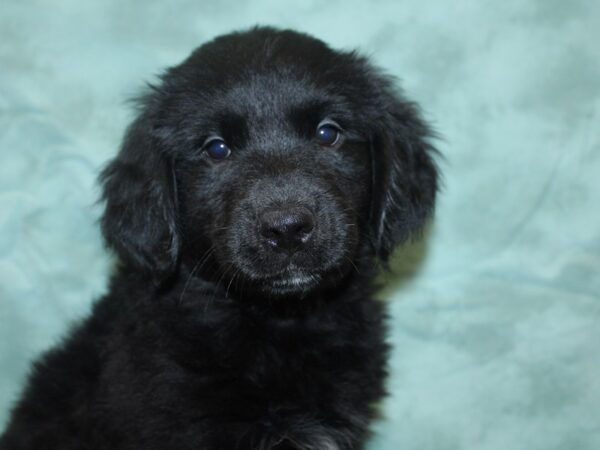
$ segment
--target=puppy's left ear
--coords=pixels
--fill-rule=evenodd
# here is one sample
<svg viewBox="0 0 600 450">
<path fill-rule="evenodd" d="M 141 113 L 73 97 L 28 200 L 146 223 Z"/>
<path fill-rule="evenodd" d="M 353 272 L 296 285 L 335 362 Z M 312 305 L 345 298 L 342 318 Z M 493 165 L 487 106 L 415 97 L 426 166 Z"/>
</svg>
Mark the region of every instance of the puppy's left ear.
<svg viewBox="0 0 600 450">
<path fill-rule="evenodd" d="M 155 281 L 160 282 L 172 274 L 177 265 L 179 250 L 179 240 L 177 230 L 177 204 L 175 180 L 172 166 L 166 155 L 162 154 L 159 143 L 152 132 L 153 128 L 152 120 L 143 114 L 130 125 L 118 156 L 105 168 L 100 179 L 103 185 L 103 198 L 107 204 L 101 221 L 103 234 L 109 246 L 115 250 L 123 262 L 129 266 L 151 275 Z"/>
<path fill-rule="evenodd" d="M 375 254 L 385 263 L 396 246 L 421 230 L 434 211 L 435 198 L 438 188 L 438 172 L 433 156 L 437 153 L 430 141 L 433 132 L 422 118 L 417 105 L 404 100 L 390 89 L 386 89 L 379 107 L 384 116 L 375 127 L 378 131 L 371 137 L 371 144 L 373 175 L 373 203 L 371 222 L 373 229 Z"/>
</svg>

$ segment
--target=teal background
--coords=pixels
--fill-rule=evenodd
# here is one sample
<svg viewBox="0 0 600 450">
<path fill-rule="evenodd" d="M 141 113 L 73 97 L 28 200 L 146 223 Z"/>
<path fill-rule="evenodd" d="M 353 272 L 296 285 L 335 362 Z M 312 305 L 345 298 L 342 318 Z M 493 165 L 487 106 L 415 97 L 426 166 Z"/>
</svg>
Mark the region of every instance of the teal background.
<svg viewBox="0 0 600 450">
<path fill-rule="evenodd" d="M 369 449 L 476 450 L 598 450 L 600 441 L 600 1 L 413 1 L 214 1 L 0 1 L 0 430 L 20 389 L 31 359 L 57 341 L 71 323 L 88 313 L 90 302 L 104 292 L 111 260 L 103 248 L 96 221 L 100 212 L 96 177 L 100 168 L 115 152 L 132 111 L 125 99 L 135 94 L 163 68 L 180 62 L 193 48 L 215 35 L 259 23 L 288 27 L 312 33 L 336 47 L 360 49 L 389 72 L 400 77 L 408 94 L 420 103 L 443 137 L 437 144 L 446 158 L 439 163 L 446 177 L 435 222 L 424 241 L 405 248 L 395 256 L 395 272 L 382 296 L 390 300 L 392 354 L 389 393 Z"/>
</svg>

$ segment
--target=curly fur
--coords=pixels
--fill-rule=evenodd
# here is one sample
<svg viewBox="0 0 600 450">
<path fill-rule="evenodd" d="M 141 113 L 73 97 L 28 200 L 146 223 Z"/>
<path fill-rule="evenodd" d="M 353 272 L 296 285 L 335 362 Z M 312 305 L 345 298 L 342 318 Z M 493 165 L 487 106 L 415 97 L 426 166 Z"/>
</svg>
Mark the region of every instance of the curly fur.
<svg viewBox="0 0 600 450">
<path fill-rule="evenodd" d="M 140 113 L 127 132 L 120 152 L 101 174 L 106 207 L 101 226 L 108 245 L 121 260 L 106 295 L 95 304 L 91 316 L 35 363 L 27 386 L 0 441 L 1 450 L 50 449 L 168 449 L 345 450 L 362 448 L 376 404 L 383 396 L 386 370 L 385 315 L 381 303 L 372 300 L 377 261 L 385 263 L 395 246 L 420 230 L 433 211 L 437 182 L 429 129 L 415 106 L 394 88 L 393 81 L 356 53 L 335 51 L 322 42 L 304 34 L 267 28 L 257 28 L 217 38 L 195 50 L 185 62 L 168 70 L 140 101 Z M 284 221 L 310 220 L 308 236 L 293 253 L 283 252 L 256 230 L 274 215 Z M 323 119 L 332 119 L 341 129 L 341 141 L 327 146 L 315 141 L 315 129 Z M 204 141 L 216 133 L 233 149 L 228 159 L 217 161 L 208 157 Z"/>
</svg>

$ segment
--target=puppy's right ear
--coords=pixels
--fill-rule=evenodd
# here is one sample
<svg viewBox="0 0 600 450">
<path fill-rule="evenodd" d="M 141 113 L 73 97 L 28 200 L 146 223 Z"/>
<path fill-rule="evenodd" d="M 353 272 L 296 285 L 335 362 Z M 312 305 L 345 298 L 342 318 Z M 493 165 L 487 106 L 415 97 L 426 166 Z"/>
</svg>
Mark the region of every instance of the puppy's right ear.
<svg viewBox="0 0 600 450">
<path fill-rule="evenodd" d="M 124 263 L 150 274 L 158 281 L 172 274 L 177 264 L 179 249 L 179 240 L 177 230 L 177 217 L 176 188 L 172 165 L 166 155 L 161 153 L 160 146 L 156 138 L 152 133 L 153 127 L 152 120 L 142 115 L 130 125 L 125 137 L 119 154 L 103 171 L 100 178 L 103 188 L 103 199 L 107 203 L 101 222 L 102 230 L 107 243 L 118 255 Z"/>
</svg>

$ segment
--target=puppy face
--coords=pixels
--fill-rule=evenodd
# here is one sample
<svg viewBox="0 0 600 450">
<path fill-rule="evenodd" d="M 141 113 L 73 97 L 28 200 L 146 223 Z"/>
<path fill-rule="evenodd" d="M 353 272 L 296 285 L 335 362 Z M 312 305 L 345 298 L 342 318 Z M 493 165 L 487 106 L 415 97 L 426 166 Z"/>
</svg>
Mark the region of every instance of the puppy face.
<svg viewBox="0 0 600 450">
<path fill-rule="evenodd" d="M 273 295 L 301 293 L 323 283 L 330 283 L 346 273 L 356 255 L 359 235 L 367 220 L 371 173 L 368 140 L 357 128 L 356 121 L 347 105 L 311 81 L 303 80 L 298 73 L 281 73 L 275 68 L 262 73 L 251 72 L 207 97 L 205 104 L 198 105 L 202 113 L 187 112 L 198 125 L 196 144 L 188 148 L 179 147 L 176 166 L 185 259 L 201 258 L 207 247 L 212 247 L 220 272 L 246 282 L 246 288 L 257 288 Z"/>
<path fill-rule="evenodd" d="M 169 70 L 162 78 L 162 84 L 144 99 L 142 112 L 129 131 L 120 154 L 103 173 L 107 205 L 103 226 L 106 238 L 126 263 L 160 277 L 176 272 L 181 265 L 215 282 L 270 296 L 303 296 L 321 287 L 332 286 L 348 275 L 367 255 L 386 259 L 395 244 L 420 228 L 432 209 L 436 188 L 436 171 L 431 159 L 427 128 L 413 105 L 398 97 L 387 79 L 356 54 L 335 52 L 318 40 L 293 32 L 261 28 L 221 37 L 199 48 L 182 64 Z"/>
</svg>

